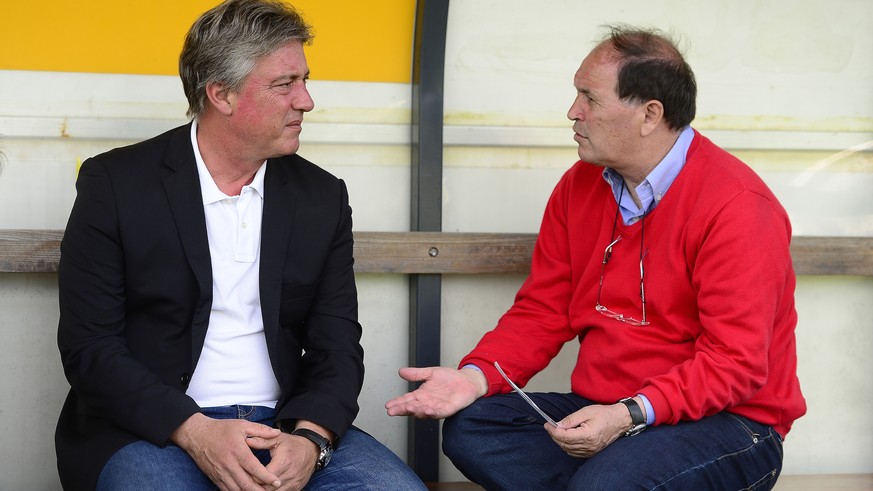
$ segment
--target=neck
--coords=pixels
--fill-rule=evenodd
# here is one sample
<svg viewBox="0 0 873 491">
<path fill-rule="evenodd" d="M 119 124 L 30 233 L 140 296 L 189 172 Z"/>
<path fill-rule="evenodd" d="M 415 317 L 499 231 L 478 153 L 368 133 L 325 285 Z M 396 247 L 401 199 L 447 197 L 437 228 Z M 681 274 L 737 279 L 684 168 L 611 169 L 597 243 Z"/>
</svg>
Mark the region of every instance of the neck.
<svg viewBox="0 0 873 491">
<path fill-rule="evenodd" d="M 251 183 L 256 173 L 263 163 L 263 160 L 244 157 L 233 151 L 234 148 L 244 148 L 234 144 L 231 138 L 216 129 L 216 122 L 205 118 L 198 121 L 196 136 L 199 150 L 205 165 L 217 186 L 221 191 L 229 196 L 235 196 L 239 195 L 243 187 Z"/>
<path fill-rule="evenodd" d="M 682 131 L 666 130 L 660 133 L 650 135 L 650 137 L 642 140 L 638 154 L 635 162 L 620 169 L 614 168 L 624 179 L 630 193 L 636 203 L 640 204 L 634 189 L 641 184 L 658 164 L 665 158 L 677 141 Z"/>
</svg>

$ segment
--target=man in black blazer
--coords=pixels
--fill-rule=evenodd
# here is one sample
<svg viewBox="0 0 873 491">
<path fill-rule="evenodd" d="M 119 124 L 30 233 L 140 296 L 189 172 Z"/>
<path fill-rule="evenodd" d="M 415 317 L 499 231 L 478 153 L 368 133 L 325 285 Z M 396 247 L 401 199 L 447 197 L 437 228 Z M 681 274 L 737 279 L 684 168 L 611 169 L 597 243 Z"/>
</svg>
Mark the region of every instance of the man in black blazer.
<svg viewBox="0 0 873 491">
<path fill-rule="evenodd" d="M 60 317 L 58 339 L 64 369 L 71 387 L 57 426 L 56 447 L 61 481 L 66 489 L 302 489 L 332 489 L 344 484 L 373 489 L 425 489 L 413 472 L 389 450 L 353 426 L 364 373 L 353 268 L 351 211 L 344 183 L 296 154 L 303 115 L 314 107 L 305 85 L 309 74 L 302 46 L 311 40 L 310 28 L 292 8 L 273 0 L 229 0 L 201 16 L 188 33 L 180 60 L 180 71 L 193 122 L 149 140 L 90 158 L 82 166 L 77 183 L 78 194 L 62 241 L 59 271 Z"/>
</svg>

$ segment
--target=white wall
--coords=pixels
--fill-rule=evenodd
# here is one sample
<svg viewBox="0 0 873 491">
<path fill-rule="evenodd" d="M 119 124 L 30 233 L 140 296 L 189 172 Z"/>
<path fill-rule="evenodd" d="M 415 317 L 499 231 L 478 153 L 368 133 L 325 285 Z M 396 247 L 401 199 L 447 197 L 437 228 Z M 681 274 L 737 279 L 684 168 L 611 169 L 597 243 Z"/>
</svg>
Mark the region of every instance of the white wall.
<svg viewBox="0 0 873 491">
<path fill-rule="evenodd" d="M 702 5 L 668 0 L 608 2 L 569 0 L 451 0 L 446 63 L 444 230 L 452 231 L 535 232 L 550 190 L 576 157 L 566 112 L 573 96 L 572 75 L 606 22 L 624 22 L 658 26 L 681 34 L 699 85 L 697 128 L 747 161 L 767 180 L 790 213 L 797 235 L 873 235 L 873 205 L 868 198 L 873 180 L 873 29 L 873 3 L 865 0 L 715 0 Z M 73 197 L 76 162 L 107 149 L 147 137 L 184 121 L 185 104 L 178 81 L 172 77 L 73 74 L 0 71 L 0 146 L 9 158 L 0 175 L 0 228 L 63 228 Z M 785 472 L 873 472 L 873 423 L 868 413 L 873 404 L 873 302 L 873 277 L 800 277 L 797 290 L 800 379 L 809 404 L 809 414 L 797 422 L 786 442 Z M 304 124 L 302 154 L 348 181 L 356 230 L 407 230 L 409 219 L 409 87 L 399 84 L 357 84 L 315 81 L 310 84 L 317 107 Z M 55 275 L 0 275 L 0 435 L 0 488 L 57 489 L 53 451 L 53 427 L 66 388 L 54 343 L 57 316 Z M 385 416 L 383 402 L 406 389 L 395 373 L 407 356 L 407 282 L 403 276 L 366 274 L 358 277 L 367 369 L 359 423 L 404 456 L 406 420 Z M 443 364 L 453 365 L 510 304 L 521 276 L 446 277 L 443 286 Z M 573 352 L 570 346 L 529 387 L 535 390 L 566 390 Z M 460 479 L 460 474 L 443 458 L 442 479 Z"/>
</svg>

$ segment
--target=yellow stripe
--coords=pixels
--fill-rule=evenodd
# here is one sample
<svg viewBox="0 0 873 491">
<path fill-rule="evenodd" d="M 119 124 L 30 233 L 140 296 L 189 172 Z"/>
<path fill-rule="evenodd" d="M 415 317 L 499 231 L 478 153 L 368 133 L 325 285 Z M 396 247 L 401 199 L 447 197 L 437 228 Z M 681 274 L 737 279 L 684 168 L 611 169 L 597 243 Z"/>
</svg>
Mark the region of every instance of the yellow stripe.
<svg viewBox="0 0 873 491">
<path fill-rule="evenodd" d="M 40 1 L 3 1 L 0 7 L 0 69 L 168 75 L 176 75 L 178 55 L 186 32 L 198 15 L 218 3 L 214 0 L 147 0 L 138 2 L 122 0 L 44 0 Z M 410 81 L 412 40 L 414 27 L 415 0 L 383 0 L 366 2 L 358 0 L 294 0 L 294 4 L 315 27 L 316 37 L 313 45 L 307 48 L 308 61 L 314 80 L 369 81 L 406 83 Z"/>
</svg>

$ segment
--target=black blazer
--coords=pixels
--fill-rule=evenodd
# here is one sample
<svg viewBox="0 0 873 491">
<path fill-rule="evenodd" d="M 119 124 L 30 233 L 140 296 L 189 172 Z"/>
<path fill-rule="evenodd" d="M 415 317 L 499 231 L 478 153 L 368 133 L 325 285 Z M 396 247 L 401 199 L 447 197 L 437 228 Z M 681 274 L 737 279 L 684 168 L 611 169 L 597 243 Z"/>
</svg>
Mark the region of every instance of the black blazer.
<svg viewBox="0 0 873 491">
<path fill-rule="evenodd" d="M 184 393 L 202 350 L 212 303 L 212 274 L 205 219 L 189 124 L 144 142 L 113 150 L 85 161 L 77 179 L 77 195 L 62 242 L 58 273 L 60 315 L 58 341 L 64 370 L 71 387 L 58 422 L 55 440 L 60 480 L 66 489 L 93 489 L 106 460 L 123 445 L 141 439 L 163 446 L 176 428 L 200 408 Z M 265 176 L 260 266 L 260 294 L 266 340 L 271 363 L 281 389 L 276 419 L 306 419 L 325 426 L 341 437 L 358 413 L 357 399 L 363 382 L 363 357 L 352 256 L 353 244 L 351 215 L 345 183 L 301 157 L 294 155 L 269 160 Z"/>
</svg>

